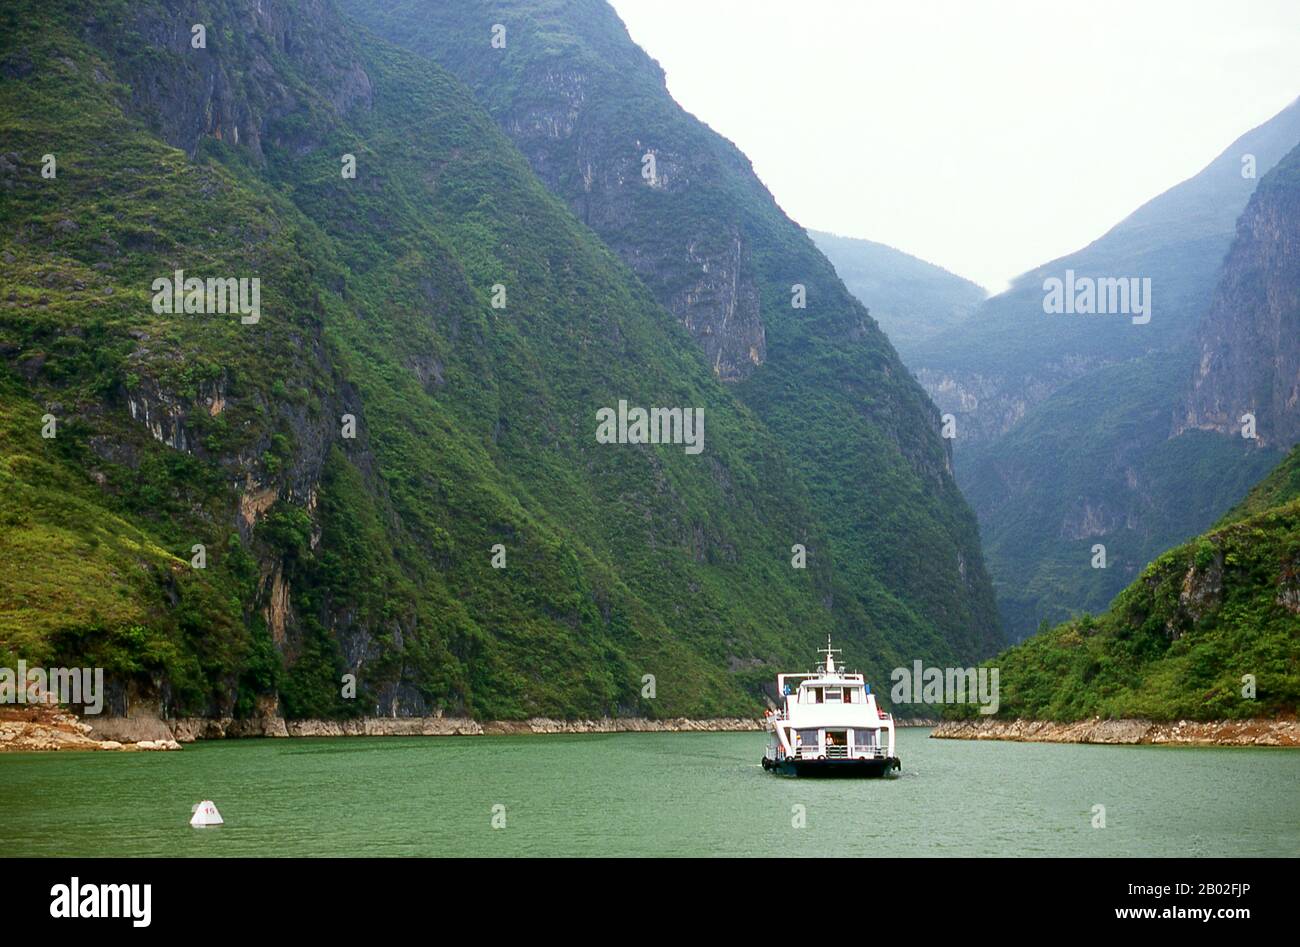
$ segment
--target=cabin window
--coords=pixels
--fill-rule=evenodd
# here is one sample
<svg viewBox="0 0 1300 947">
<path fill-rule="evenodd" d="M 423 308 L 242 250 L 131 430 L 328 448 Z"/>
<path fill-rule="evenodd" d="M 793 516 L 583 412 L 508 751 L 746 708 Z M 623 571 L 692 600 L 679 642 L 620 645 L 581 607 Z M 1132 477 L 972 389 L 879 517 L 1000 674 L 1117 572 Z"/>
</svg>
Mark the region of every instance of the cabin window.
<svg viewBox="0 0 1300 947">
<path fill-rule="evenodd" d="M 819 746 L 819 731 L 816 729 L 804 729 L 796 731 L 794 745 L 799 746 L 814 748 Z"/>
<path fill-rule="evenodd" d="M 825 688 L 825 701 L 828 703 L 837 702 L 842 702 L 842 692 L 840 688 Z"/>
<path fill-rule="evenodd" d="M 810 703 L 817 704 L 823 702 L 823 689 L 819 687 L 813 687 L 808 690 L 811 697 Z"/>
<path fill-rule="evenodd" d="M 856 746 L 863 747 L 872 747 L 877 745 L 877 731 L 870 729 L 856 729 L 854 732 L 854 742 Z"/>
</svg>

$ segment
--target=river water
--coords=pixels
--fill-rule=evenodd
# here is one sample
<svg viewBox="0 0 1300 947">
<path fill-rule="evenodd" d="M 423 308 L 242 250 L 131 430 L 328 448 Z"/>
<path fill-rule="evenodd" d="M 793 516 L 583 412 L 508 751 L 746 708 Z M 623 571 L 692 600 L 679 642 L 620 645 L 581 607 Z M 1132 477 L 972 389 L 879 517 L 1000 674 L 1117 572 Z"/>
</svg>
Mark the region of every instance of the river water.
<svg viewBox="0 0 1300 947">
<path fill-rule="evenodd" d="M 526 736 L 214 740 L 169 753 L 0 754 L 0 855 L 167 856 L 833 855 L 837 856 L 954 855 L 1217 856 L 1300 855 L 1300 754 L 1294 750 L 1063 745 L 929 740 L 929 730 L 905 729 L 897 737 L 903 773 L 891 780 L 809 780 L 769 775 L 757 765 L 767 738 L 760 733 L 650 733 Z M 191 805 L 214 799 L 227 824 L 206 830 L 188 827 Z"/>
</svg>

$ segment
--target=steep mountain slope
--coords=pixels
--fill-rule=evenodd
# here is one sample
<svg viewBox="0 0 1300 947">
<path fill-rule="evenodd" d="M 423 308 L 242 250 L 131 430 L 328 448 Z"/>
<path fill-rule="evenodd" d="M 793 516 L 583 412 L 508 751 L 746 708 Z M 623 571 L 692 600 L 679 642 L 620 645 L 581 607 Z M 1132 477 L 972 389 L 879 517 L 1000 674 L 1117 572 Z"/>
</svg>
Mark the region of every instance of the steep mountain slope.
<svg viewBox="0 0 1300 947">
<path fill-rule="evenodd" d="M 838 577 L 804 488 L 779 443 L 702 361 L 691 338 L 533 176 L 525 161 L 457 81 L 426 61 L 357 35 L 327 0 L 23 2 L 0 10 L 0 277 L 0 663 L 98 664 L 110 671 L 117 711 L 132 698 L 157 699 L 168 714 L 321 716 L 469 713 L 481 717 L 718 714 L 752 711 L 763 662 L 801 660 L 835 622 L 826 606 Z M 704 447 L 597 443 L 596 411 L 619 403 L 703 409 Z M 234 313 L 158 311 L 155 281 L 180 269 L 194 278 L 259 278 L 261 310 L 253 323 Z M 789 568 L 792 541 L 816 550 L 803 572 Z M 357 700 L 340 693 L 347 673 L 357 674 Z M 854 660 L 874 659 L 860 640 L 849 644 Z M 205 25 L 205 47 L 192 45 L 192 24 Z M 346 154 L 356 157 L 356 178 L 341 174 Z"/>
<path fill-rule="evenodd" d="M 988 295 L 981 287 L 940 267 L 880 243 L 810 230 L 810 234 L 819 249 L 831 262 L 846 286 L 869 310 L 905 361 L 909 361 L 912 350 L 921 342 L 954 329 L 972 314 Z"/>
<path fill-rule="evenodd" d="M 1081 611 L 1100 612 L 1155 556 L 1205 529 L 1280 458 L 1276 450 L 1255 448 L 1241 438 L 1197 431 L 1169 438 L 1168 420 L 1179 382 L 1187 377 L 1185 360 L 1153 358 L 1102 368 L 1062 388 L 995 444 L 974 451 L 965 475 L 967 495 L 982 517 L 986 553 L 992 566 L 1008 637 L 1019 640 L 1045 623 L 1055 624 Z M 1104 567 L 1097 555 L 1104 546 Z"/>
<path fill-rule="evenodd" d="M 1086 249 L 1027 274 L 955 330 L 919 345 L 908 361 L 939 404 L 956 415 L 955 465 L 959 482 L 977 512 L 1007 634 L 1014 639 L 1080 611 L 1101 609 L 1159 552 L 1206 529 L 1240 493 L 1279 460 L 1288 443 L 1248 442 L 1226 427 L 1185 436 L 1186 423 L 1171 431 L 1168 419 L 1181 411 L 1185 381 L 1194 364 L 1193 333 L 1209 302 L 1240 211 L 1256 181 L 1242 176 L 1243 156 L 1253 155 L 1261 176 L 1300 140 L 1300 105 L 1293 105 L 1266 124 L 1243 136 L 1200 174 L 1151 201 Z M 1152 307 L 1148 324 L 1135 323 L 1131 315 L 1051 315 L 1043 313 L 1043 281 L 1052 275 L 1064 280 L 1069 269 L 1080 277 L 1150 277 Z M 1107 568 L 1093 568 L 1095 545 L 1106 547 Z"/>
<path fill-rule="evenodd" d="M 1300 277 L 1292 248 L 1298 219 L 1293 152 L 1264 177 L 1242 216 L 1199 335 L 1201 355 L 1191 396 L 1186 393 L 1193 348 L 1180 341 L 1174 348 L 1094 370 L 1054 392 L 1006 434 L 965 450 L 959 472 L 981 520 L 1007 632 L 1020 639 L 1043 622 L 1055 623 L 1081 610 L 1100 611 L 1156 554 L 1206 529 L 1236 497 L 1278 462 L 1299 429 L 1295 401 L 1300 350 L 1295 330 Z M 1243 439 L 1240 418 L 1247 410 L 1258 413 L 1259 438 Z M 1093 550 L 1098 543 L 1107 549 L 1106 569 L 1093 568 Z M 1210 217 L 1208 208 L 1192 219 Z"/>
<path fill-rule="evenodd" d="M 959 419 L 958 467 L 964 463 L 966 450 L 1007 432 L 1053 391 L 1095 369 L 1150 354 L 1176 351 L 1190 342 L 1208 303 L 1220 266 L 1234 236 L 1237 221 L 1258 180 L 1300 141 L 1300 100 L 1264 124 L 1242 136 L 1198 174 L 1148 202 L 1087 247 L 1020 276 L 1009 290 L 991 299 L 957 329 L 920 346 L 907 362 L 943 411 L 953 411 Z M 1045 314 L 1043 281 L 1050 277 L 1064 278 L 1068 269 L 1080 277 L 1135 277 L 1151 279 L 1152 310 L 1149 323 L 1136 324 L 1126 315 Z M 1243 157 L 1254 156 L 1256 177 L 1243 176 Z"/>
<path fill-rule="evenodd" d="M 1254 415 L 1258 445 L 1285 448 L 1300 441 L 1300 146 L 1292 150 L 1261 182 L 1237 225 L 1237 237 L 1223 267 L 1223 275 L 1196 338 L 1200 356 L 1183 409 L 1175 422 L 1175 434 L 1192 428 L 1239 435 L 1244 414 Z"/>
<path fill-rule="evenodd" d="M 973 518 L 954 484 L 937 413 L 863 307 L 853 299 L 806 234 L 783 214 L 736 147 L 681 110 L 666 91 L 662 69 L 632 42 L 618 17 L 602 0 L 426 3 L 409 0 L 345 0 L 345 9 L 384 38 L 431 57 L 467 82 L 548 186 L 621 257 L 698 342 L 710 366 L 772 431 L 808 483 L 815 514 L 827 529 L 828 545 L 811 554 L 833 559 L 835 583 L 827 599 L 842 635 L 867 644 L 871 653 L 963 658 L 988 652 L 1000 638 Z"/>
<path fill-rule="evenodd" d="M 1073 720 L 1091 716 L 1208 719 L 1294 714 L 1300 694 L 1300 445 L 1274 467 L 1271 460 L 1300 440 L 1300 331 L 1300 270 L 1296 255 L 1300 210 L 1300 148 L 1295 148 L 1263 179 L 1242 215 L 1199 335 L 1201 361 L 1190 374 L 1179 360 L 1142 359 L 1097 373 L 1060 391 L 999 443 L 1013 443 L 1011 458 L 1037 450 L 1068 461 L 1054 472 L 1067 489 L 1089 498 L 1108 494 L 1120 510 L 1126 497 L 1145 497 L 1145 506 L 1130 505 L 1128 522 L 1106 522 L 1099 507 L 1083 510 L 1071 562 L 1046 569 L 1030 557 L 1052 548 L 1049 540 L 1018 549 L 1032 529 L 1019 524 L 992 536 L 991 559 L 1018 564 L 1041 585 L 1007 595 L 1032 605 L 1083 581 L 1087 542 L 1124 535 L 1125 550 L 1137 548 L 1114 576 L 1133 570 L 1170 529 L 1219 520 L 1211 531 L 1155 558 L 1097 619 L 1086 615 L 1035 636 L 992 662 L 1001 668 L 1003 716 Z M 994 508 L 990 518 L 1002 522 L 1049 520 L 1058 513 L 1036 483 L 1028 486 L 1040 505 L 1010 511 Z M 1219 496 L 1260 466 L 1274 468 L 1225 514 Z M 1082 416 L 1085 430 L 1105 432 L 1097 442 L 1071 440 L 1069 422 Z M 1164 423 L 1170 390 L 1182 389 L 1172 436 Z M 1094 607 L 1107 592 L 1102 581 L 1085 584 L 1085 607 Z M 1258 438 L 1241 438 L 1241 414 L 1256 413 Z M 1010 476 L 985 455 L 983 484 Z M 1109 404 L 1098 392 L 1123 390 L 1129 396 Z M 1080 460 L 1100 454 L 1108 461 L 1078 470 Z M 972 496 L 977 504 L 991 502 L 993 491 Z M 1242 680 L 1252 674 L 1256 693 Z M 996 498 L 1011 503 L 1008 490 Z"/>
<path fill-rule="evenodd" d="M 1058 720 L 1135 717 L 1160 720 L 1242 718 L 1294 714 L 1300 698 L 1300 451 L 1299 447 L 1210 532 L 1157 558 L 1099 617 L 1084 616 L 1025 641 L 989 663 L 1000 668 L 1000 716 Z"/>
<path fill-rule="evenodd" d="M 1285 506 L 1300 496 L 1300 446 L 1298 446 L 1246 494 L 1244 498 L 1223 516 L 1216 526 L 1218 528 L 1256 517 L 1273 509 Z"/>
</svg>

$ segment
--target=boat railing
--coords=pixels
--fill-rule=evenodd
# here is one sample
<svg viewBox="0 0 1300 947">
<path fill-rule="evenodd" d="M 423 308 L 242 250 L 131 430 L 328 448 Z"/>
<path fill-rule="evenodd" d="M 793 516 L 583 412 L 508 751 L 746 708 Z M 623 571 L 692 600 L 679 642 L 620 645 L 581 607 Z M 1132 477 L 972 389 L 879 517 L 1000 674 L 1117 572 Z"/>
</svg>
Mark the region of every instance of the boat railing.
<svg viewBox="0 0 1300 947">
<path fill-rule="evenodd" d="M 867 746 L 859 745 L 850 746 L 842 745 L 832 745 L 824 747 L 820 747 L 814 744 L 797 746 L 793 755 L 801 759 L 817 759 L 823 757 L 827 759 L 860 759 L 883 758 L 887 757 L 887 748 L 882 745 L 871 745 Z"/>
</svg>

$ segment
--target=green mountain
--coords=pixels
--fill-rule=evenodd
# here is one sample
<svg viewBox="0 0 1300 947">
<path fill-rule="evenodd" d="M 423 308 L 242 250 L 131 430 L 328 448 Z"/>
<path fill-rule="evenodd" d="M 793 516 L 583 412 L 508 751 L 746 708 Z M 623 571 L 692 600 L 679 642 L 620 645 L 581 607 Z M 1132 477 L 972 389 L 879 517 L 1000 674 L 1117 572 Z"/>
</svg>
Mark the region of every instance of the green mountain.
<svg viewBox="0 0 1300 947">
<path fill-rule="evenodd" d="M 883 244 L 868 240 L 809 231 L 817 246 L 831 262 L 851 293 L 866 306 L 906 362 L 918 344 L 954 329 L 969 317 L 988 296 L 983 288 L 940 267 Z"/>
<path fill-rule="evenodd" d="M 358 32 L 328 0 L 219 0 L 183 10 L 160 0 L 19 0 L 0 10 L 0 555 L 0 662 L 105 666 L 115 711 L 146 698 L 173 714 L 314 717 L 463 713 L 484 717 L 750 713 L 776 665 L 802 664 L 828 631 L 842 635 L 848 658 L 878 673 L 914 654 L 935 661 L 988 653 L 996 632 L 973 521 L 949 477 L 932 407 L 856 303 L 817 315 L 817 295 L 845 292 L 803 234 L 784 230 L 750 250 L 773 268 L 789 243 L 793 268 L 808 281 L 812 318 L 771 323 L 765 366 L 734 385 L 631 268 L 543 186 L 525 158 L 458 81 L 433 63 Z M 620 403 L 703 412 L 702 444 L 601 443 L 597 413 Z M 235 311 L 212 289 L 163 298 L 177 271 L 197 280 L 258 280 L 259 305 Z M 712 216 L 735 182 L 682 198 L 683 227 Z M 855 491 L 836 511 L 827 486 L 846 468 Z M 807 546 L 807 568 L 790 567 L 794 543 Z M 343 694 L 347 674 L 357 677 L 356 699 Z M 754 283 L 771 309 L 775 287 Z"/>
<path fill-rule="evenodd" d="M 1300 496 L 1300 448 L 1299 446 L 1248 492 L 1245 497 L 1221 518 L 1216 527 L 1231 525 L 1250 519 L 1287 505 Z"/>
<path fill-rule="evenodd" d="M 1246 462 L 1216 455 L 1230 441 L 1289 446 L 1300 440 L 1296 393 L 1300 360 L 1300 147 L 1296 147 L 1262 179 L 1240 219 L 1197 339 L 1203 356 L 1191 372 L 1174 363 L 1162 373 L 1128 374 L 1124 388 L 1151 406 L 1145 415 L 1108 417 L 1108 440 L 1089 446 L 1098 452 L 1119 441 L 1142 445 L 1144 430 L 1173 430 L 1175 435 L 1133 454 L 1131 470 L 1159 471 L 1167 506 L 1143 513 L 1157 522 L 1177 522 L 1189 509 L 1216 523 L 1210 531 L 1159 556 L 1097 618 L 1086 614 L 1035 636 L 990 663 L 1001 668 L 1003 716 L 1069 720 L 1091 716 L 1210 719 L 1293 714 L 1300 699 L 1300 445 L 1296 447 L 1225 514 L 1206 503 L 1207 483 L 1227 470 L 1234 479 L 1276 452 L 1276 447 L 1250 446 Z M 1183 401 L 1176 413 L 1163 413 L 1164 392 L 1181 384 Z M 1241 438 L 1241 416 L 1256 414 L 1256 438 Z M 1058 456 L 1073 456 L 1072 448 L 1049 440 L 1037 446 Z M 1078 403 L 1072 416 L 1102 416 L 1119 408 L 1091 409 Z M 1066 431 L 1064 410 L 1044 431 Z M 1032 506 L 1017 515 L 1042 516 L 1045 511 Z M 1059 394 L 1043 406 L 1059 409 Z M 1059 581 L 1069 581 L 1062 565 Z"/>
<path fill-rule="evenodd" d="M 1243 157 L 1251 156 L 1261 177 L 1300 141 L 1300 104 L 1294 104 L 1266 124 L 1244 135 L 1201 173 L 1149 202 L 1085 249 L 1027 274 L 955 329 L 916 346 L 907 361 L 941 408 L 956 415 L 955 466 L 959 481 L 979 518 L 1006 632 L 1013 640 L 1085 610 L 1100 611 L 1158 553 L 1203 531 L 1276 462 L 1290 445 L 1285 439 L 1248 441 L 1224 424 L 1171 423 L 1175 416 L 1186 418 L 1186 383 L 1198 363 L 1197 328 L 1208 309 L 1241 216 L 1257 181 L 1243 175 Z M 1080 277 L 1150 278 L 1151 321 L 1137 324 L 1129 314 L 1073 315 L 1044 313 L 1044 280 L 1065 278 L 1068 270 Z M 1106 568 L 1094 568 L 1094 546 L 1105 546 Z"/>
<path fill-rule="evenodd" d="M 1022 642 L 988 664 L 1000 668 L 1000 716 L 1068 721 L 1091 717 L 1171 720 L 1261 717 L 1294 714 L 1300 699 L 1300 462 L 1299 446 L 1211 531 L 1158 557 L 1099 617 L 1083 616 Z"/>
<path fill-rule="evenodd" d="M 833 584 L 826 597 L 842 636 L 870 640 L 877 654 L 886 642 L 907 642 L 896 654 L 947 652 L 956 658 L 990 652 L 1000 641 L 995 608 L 981 556 L 976 524 L 954 482 L 938 414 L 862 305 L 853 298 L 806 233 L 782 212 L 736 147 L 680 108 L 667 92 L 662 68 L 632 42 L 619 18 L 603 0 L 422 3 L 415 0 L 343 0 L 345 9 L 384 38 L 431 58 L 465 80 L 549 188 L 621 258 L 700 346 L 714 373 L 770 430 L 805 481 L 814 513 L 826 529 L 827 544 L 816 553 L 834 561 Z"/>
<path fill-rule="evenodd" d="M 920 343 L 957 328 L 988 296 L 983 287 L 914 256 L 880 243 L 810 230 L 809 235 L 831 262 L 851 293 L 870 309 L 872 315 L 906 362 Z"/>
</svg>

